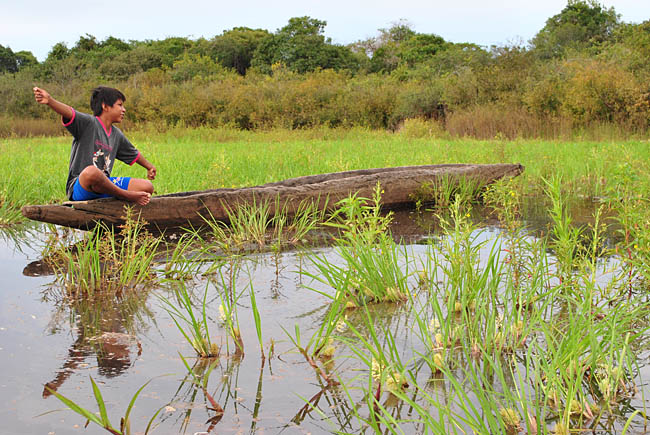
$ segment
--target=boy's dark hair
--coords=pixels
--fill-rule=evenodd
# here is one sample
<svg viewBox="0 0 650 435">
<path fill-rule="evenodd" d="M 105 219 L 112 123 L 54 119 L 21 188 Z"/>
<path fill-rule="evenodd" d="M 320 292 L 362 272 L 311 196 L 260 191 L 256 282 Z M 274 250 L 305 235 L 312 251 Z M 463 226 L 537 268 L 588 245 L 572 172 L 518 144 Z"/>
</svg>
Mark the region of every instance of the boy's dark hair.
<svg viewBox="0 0 650 435">
<path fill-rule="evenodd" d="M 121 99 L 124 103 L 126 100 L 126 98 L 122 92 L 114 88 L 102 86 L 99 86 L 92 91 L 90 103 L 91 108 L 95 116 L 100 116 L 103 111 L 102 102 L 108 106 L 113 106 L 118 99 Z"/>
</svg>

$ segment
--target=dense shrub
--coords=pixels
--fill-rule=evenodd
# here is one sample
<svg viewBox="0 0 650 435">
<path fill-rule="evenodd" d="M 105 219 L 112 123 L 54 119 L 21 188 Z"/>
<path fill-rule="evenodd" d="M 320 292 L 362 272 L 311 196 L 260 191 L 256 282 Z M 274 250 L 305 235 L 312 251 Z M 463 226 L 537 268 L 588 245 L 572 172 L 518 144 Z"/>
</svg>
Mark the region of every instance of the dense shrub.
<svg viewBox="0 0 650 435">
<path fill-rule="evenodd" d="M 650 20 L 640 24 L 621 23 L 613 8 L 604 8 L 594 0 L 572 0 L 560 13 L 550 18 L 528 47 L 523 44 L 486 48 L 470 43 L 451 43 L 436 35 L 415 33 L 403 20 L 386 29 L 380 29 L 378 36 L 347 46 L 336 45 L 324 35 L 325 21 L 304 17 L 293 18 L 275 33 L 238 26 L 210 39 L 167 38 L 159 41 L 125 41 L 111 37 L 101 42 L 91 35 L 82 36 L 71 49 L 61 42 L 55 45 L 44 62 L 38 63 L 29 52 L 15 52 L 0 46 L 0 58 L 5 72 L 0 74 L 0 116 L 4 119 L 1 134 L 26 134 L 46 131 L 37 120 L 57 120 L 52 112 L 34 102 L 31 89 L 35 84 L 48 89 L 55 98 L 86 112 L 91 89 L 100 84 L 121 88 L 127 96 L 125 126 L 148 124 L 159 126 L 226 126 L 244 129 L 350 127 L 401 129 L 416 130 L 417 123 L 433 120 L 453 135 L 485 137 L 556 136 L 610 124 L 609 130 L 630 134 L 646 132 L 650 125 Z"/>
</svg>

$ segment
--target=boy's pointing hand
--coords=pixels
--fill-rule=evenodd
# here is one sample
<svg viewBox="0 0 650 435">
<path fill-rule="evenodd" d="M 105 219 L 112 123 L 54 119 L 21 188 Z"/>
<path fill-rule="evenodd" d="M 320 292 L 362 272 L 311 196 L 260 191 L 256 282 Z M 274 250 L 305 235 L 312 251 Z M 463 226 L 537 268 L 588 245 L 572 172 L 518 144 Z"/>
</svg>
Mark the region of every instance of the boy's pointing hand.
<svg viewBox="0 0 650 435">
<path fill-rule="evenodd" d="M 147 178 L 150 180 L 154 180 L 156 176 L 156 173 L 157 171 L 155 166 L 153 166 L 147 170 Z"/>
<path fill-rule="evenodd" d="M 49 93 L 45 90 L 37 87 L 33 87 L 33 90 L 36 101 L 41 104 L 48 104 L 50 99 L 51 98 Z"/>
</svg>

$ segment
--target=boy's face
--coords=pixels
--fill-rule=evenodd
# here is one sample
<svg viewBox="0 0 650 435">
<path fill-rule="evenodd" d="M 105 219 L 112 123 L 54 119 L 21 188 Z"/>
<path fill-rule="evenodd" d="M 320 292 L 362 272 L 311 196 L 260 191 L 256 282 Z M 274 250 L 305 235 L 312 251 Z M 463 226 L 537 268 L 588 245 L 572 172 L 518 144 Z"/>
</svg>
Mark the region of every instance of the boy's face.
<svg viewBox="0 0 650 435">
<path fill-rule="evenodd" d="M 109 106 L 104 103 L 102 104 L 103 110 L 102 116 L 104 116 L 113 123 L 118 123 L 122 121 L 124 117 L 125 110 L 126 110 L 121 99 L 119 99 L 112 105 L 114 106 Z"/>
</svg>

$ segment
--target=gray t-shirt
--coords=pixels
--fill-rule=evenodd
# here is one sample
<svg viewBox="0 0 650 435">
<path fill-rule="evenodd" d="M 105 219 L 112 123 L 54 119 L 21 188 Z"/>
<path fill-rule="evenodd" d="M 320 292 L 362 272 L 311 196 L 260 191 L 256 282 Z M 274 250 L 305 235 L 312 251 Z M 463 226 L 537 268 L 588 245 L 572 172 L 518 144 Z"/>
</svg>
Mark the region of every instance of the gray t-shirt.
<svg viewBox="0 0 650 435">
<path fill-rule="evenodd" d="M 107 131 L 99 118 L 85 113 L 74 111 L 72 119 L 62 119 L 63 124 L 74 138 L 72 145 L 69 168 L 69 173 L 66 185 L 67 198 L 72 198 L 73 186 L 82 170 L 88 166 L 93 165 L 104 172 L 106 176 L 110 176 L 115 158 L 130 165 L 135 163 L 140 155 L 138 151 L 117 127 L 113 126 Z"/>
</svg>

